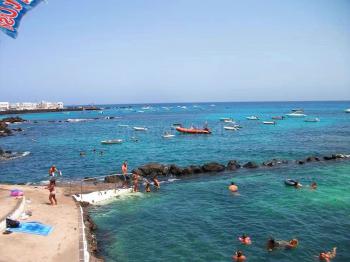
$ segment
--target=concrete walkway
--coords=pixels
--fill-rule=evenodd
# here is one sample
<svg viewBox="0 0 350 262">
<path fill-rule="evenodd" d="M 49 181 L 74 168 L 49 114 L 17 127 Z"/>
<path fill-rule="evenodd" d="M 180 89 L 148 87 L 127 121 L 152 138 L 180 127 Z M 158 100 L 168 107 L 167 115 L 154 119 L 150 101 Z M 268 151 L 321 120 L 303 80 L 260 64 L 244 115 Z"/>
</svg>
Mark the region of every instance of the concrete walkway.
<svg viewBox="0 0 350 262">
<path fill-rule="evenodd" d="M 63 261 L 67 262 L 74 261 L 79 261 L 79 223 L 80 212 L 78 207 L 73 200 L 71 196 L 63 196 L 63 188 L 56 188 L 56 197 L 58 201 L 58 206 L 53 206 L 49 205 L 48 194 L 48 190 L 41 186 L 34 187 L 32 186 L 20 186 L 0 185 L 0 190 L 6 190 L 8 193 L 10 189 L 18 188 L 23 190 L 25 194 L 26 200 L 25 210 L 32 210 L 32 216 L 23 221 L 36 221 L 53 226 L 53 230 L 49 236 L 42 236 L 23 233 L 12 233 L 6 236 L 0 232 L 0 262 L 6 262 L 19 261 L 23 262 L 38 261 L 50 261 L 54 262 Z M 0 206 L 13 199 L 2 198 L 0 201 Z"/>
</svg>

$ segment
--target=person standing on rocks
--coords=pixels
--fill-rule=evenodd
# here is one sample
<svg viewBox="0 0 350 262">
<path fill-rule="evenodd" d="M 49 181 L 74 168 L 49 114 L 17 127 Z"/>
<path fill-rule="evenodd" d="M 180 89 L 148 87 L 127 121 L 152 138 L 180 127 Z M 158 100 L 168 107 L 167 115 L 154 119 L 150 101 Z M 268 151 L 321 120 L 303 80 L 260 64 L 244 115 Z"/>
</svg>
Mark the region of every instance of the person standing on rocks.
<svg viewBox="0 0 350 262">
<path fill-rule="evenodd" d="M 127 187 L 128 183 L 127 185 L 127 177 L 126 179 L 128 170 L 128 165 L 127 161 L 124 161 L 121 168 L 122 169 L 122 173 L 124 181 L 123 182 L 123 186 L 124 188 Z"/>
<path fill-rule="evenodd" d="M 132 180 L 133 178 L 133 192 L 138 192 L 138 185 L 139 175 L 137 173 L 133 173 Z"/>
</svg>

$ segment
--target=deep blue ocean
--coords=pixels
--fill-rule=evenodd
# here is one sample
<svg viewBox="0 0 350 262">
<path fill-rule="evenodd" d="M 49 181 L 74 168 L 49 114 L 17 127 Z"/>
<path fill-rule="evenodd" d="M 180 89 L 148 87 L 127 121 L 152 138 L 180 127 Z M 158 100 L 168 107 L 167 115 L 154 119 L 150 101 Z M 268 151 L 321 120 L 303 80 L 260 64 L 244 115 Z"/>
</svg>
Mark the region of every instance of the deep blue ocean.
<svg viewBox="0 0 350 262">
<path fill-rule="evenodd" d="M 98 239 L 102 254 L 107 261 L 230 261 L 235 250 L 243 250 L 249 261 L 318 261 L 315 257 L 320 251 L 329 250 L 334 246 L 338 246 L 338 255 L 334 261 L 350 261 L 350 161 L 340 161 L 316 163 L 299 166 L 294 164 L 269 169 L 245 170 L 222 174 L 164 182 L 159 191 L 125 198 L 106 205 L 94 208 L 91 212 L 98 226 Z M 0 140 L 0 148 L 16 151 L 31 151 L 30 155 L 10 161 L 0 162 L 0 182 L 38 182 L 46 179 L 49 166 L 54 164 L 62 170 L 64 179 L 77 179 L 83 177 L 104 175 L 119 172 L 122 161 L 128 160 L 130 169 L 148 162 L 175 163 L 181 166 L 216 161 L 224 164 L 233 159 L 243 162 L 251 160 L 260 162 L 274 158 L 283 159 L 298 159 L 313 155 L 323 155 L 335 153 L 350 153 L 350 115 L 343 111 L 350 106 L 350 102 L 258 102 L 252 103 L 205 103 L 153 104 L 148 108 L 143 105 L 106 105 L 104 110 L 64 113 L 25 114 L 21 116 L 31 122 L 12 126 L 21 127 L 24 131 Z M 293 251 L 280 250 L 270 253 L 265 250 L 265 243 L 269 236 L 286 240 L 297 237 L 300 242 L 299 247 Z M 186 126 L 202 126 L 206 120 L 213 131 L 213 135 L 195 136 L 178 134 L 171 128 L 173 123 L 181 123 Z M 303 108 L 308 117 L 318 117 L 321 122 L 311 123 L 304 122 L 304 118 L 289 118 L 278 121 L 276 125 L 265 125 L 261 122 L 274 116 L 288 113 L 295 108 Z M 305 186 L 316 180 L 319 186 L 315 192 L 306 188 L 298 190 L 284 186 L 284 178 L 298 178 Z M 225 131 L 221 117 L 231 117 L 243 127 L 238 131 Z M 254 243 L 250 246 L 241 246 L 236 237 L 243 233 L 250 235 Z M 123 144 L 104 146 L 99 141 L 108 139 L 124 139 Z M 226 188 L 232 180 L 239 185 L 239 195 L 233 195 Z M 177 135 L 171 139 L 165 139 L 161 136 L 166 130 Z M 143 126 L 148 128 L 147 132 L 134 132 L 132 126 Z M 259 121 L 246 120 L 251 114 L 261 117 Z M 67 123 L 66 119 L 90 119 L 86 121 Z M 82 150 L 87 156 L 79 156 Z"/>
</svg>

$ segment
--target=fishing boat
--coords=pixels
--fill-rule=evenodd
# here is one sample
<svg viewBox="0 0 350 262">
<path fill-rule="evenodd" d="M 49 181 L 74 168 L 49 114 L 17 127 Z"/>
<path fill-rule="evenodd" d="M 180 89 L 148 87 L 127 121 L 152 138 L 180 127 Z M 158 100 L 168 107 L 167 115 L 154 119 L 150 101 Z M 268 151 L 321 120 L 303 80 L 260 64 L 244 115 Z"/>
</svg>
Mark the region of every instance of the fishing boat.
<svg viewBox="0 0 350 262">
<path fill-rule="evenodd" d="M 233 126 L 225 126 L 223 127 L 225 130 L 232 131 L 236 131 L 239 129 L 237 127 Z"/>
<path fill-rule="evenodd" d="M 146 131 L 149 130 L 145 127 L 134 127 L 132 128 L 136 131 Z"/>
<path fill-rule="evenodd" d="M 176 130 L 181 133 L 194 134 L 211 134 L 211 133 L 210 129 L 206 128 L 202 129 L 198 129 L 193 127 L 190 128 L 176 127 Z"/>
<path fill-rule="evenodd" d="M 268 125 L 274 125 L 277 123 L 274 121 L 263 121 L 263 124 Z"/>
<path fill-rule="evenodd" d="M 350 113 L 350 108 L 348 109 L 345 110 L 346 113 Z"/>
<path fill-rule="evenodd" d="M 301 117 L 305 117 L 308 115 L 301 113 L 297 112 L 293 112 L 293 113 L 286 114 L 286 116 L 296 118 Z"/>
<path fill-rule="evenodd" d="M 107 145 L 116 144 L 120 144 L 124 141 L 121 139 L 113 139 L 111 140 L 105 140 L 101 141 L 101 144 Z"/>
<path fill-rule="evenodd" d="M 304 120 L 304 122 L 320 122 L 320 119 L 316 117 L 317 118 L 309 118 Z"/>
<path fill-rule="evenodd" d="M 258 120 L 260 119 L 256 116 L 250 116 L 245 118 L 248 120 Z"/>
</svg>

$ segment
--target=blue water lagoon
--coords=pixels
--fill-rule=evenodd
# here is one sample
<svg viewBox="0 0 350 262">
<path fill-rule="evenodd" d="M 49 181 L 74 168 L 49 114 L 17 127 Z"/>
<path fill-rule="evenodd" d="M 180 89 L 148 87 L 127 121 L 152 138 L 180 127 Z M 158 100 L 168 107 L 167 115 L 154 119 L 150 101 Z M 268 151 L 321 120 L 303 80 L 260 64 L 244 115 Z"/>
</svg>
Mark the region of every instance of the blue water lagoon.
<svg viewBox="0 0 350 262">
<path fill-rule="evenodd" d="M 230 261 L 235 250 L 242 250 L 250 261 L 318 261 L 315 257 L 319 252 L 338 247 L 338 253 L 335 261 L 350 261 L 350 160 L 313 162 L 304 165 L 290 164 L 272 168 L 244 169 L 233 172 L 164 180 L 159 190 L 148 194 L 144 193 L 90 209 L 98 226 L 97 237 L 101 253 L 107 261 Z M 0 148 L 16 151 L 31 151 L 28 156 L 0 163 L 0 181 L 15 183 L 37 182 L 47 179 L 48 168 L 54 163 L 62 170 L 64 179 L 76 179 L 120 172 L 121 161 L 128 160 L 130 169 L 151 162 L 184 166 L 215 161 L 225 164 L 234 159 L 242 163 L 249 161 L 260 162 L 274 158 L 290 160 L 303 159 L 308 156 L 338 153 L 350 154 L 350 115 L 343 110 L 350 107 L 350 102 L 261 102 L 257 103 L 199 103 L 136 105 L 105 105 L 103 111 L 89 111 L 65 113 L 26 114 L 21 116 L 30 121 L 16 126 L 23 128 L 23 132 L 0 139 Z M 267 252 L 265 245 L 270 236 L 280 240 L 299 239 L 299 245 L 297 249 Z M 212 131 L 211 135 L 187 135 L 177 133 L 172 126 L 175 122 L 187 127 L 202 127 L 206 122 Z M 319 118 L 320 122 L 304 122 L 305 118 L 288 118 L 277 120 L 275 125 L 265 125 L 261 121 L 272 121 L 270 117 L 283 115 L 301 107 L 308 118 Z M 286 178 L 298 179 L 304 186 L 301 190 L 285 186 L 283 182 Z M 230 131 L 223 128 L 231 124 L 223 122 L 219 118 L 231 118 L 242 127 L 236 131 Z M 243 233 L 248 234 L 254 242 L 249 246 L 242 246 L 237 238 Z M 239 186 L 239 194 L 232 194 L 227 188 L 232 180 Z M 101 140 L 122 139 L 124 143 L 112 145 L 102 145 Z M 317 182 L 318 190 L 310 190 L 308 186 L 313 181 Z M 176 135 L 166 140 L 162 136 L 165 131 Z M 148 131 L 135 131 L 132 127 L 146 127 Z M 260 120 L 249 120 L 245 117 L 258 116 Z M 85 152 L 85 156 L 80 156 L 80 152 Z"/>
</svg>

